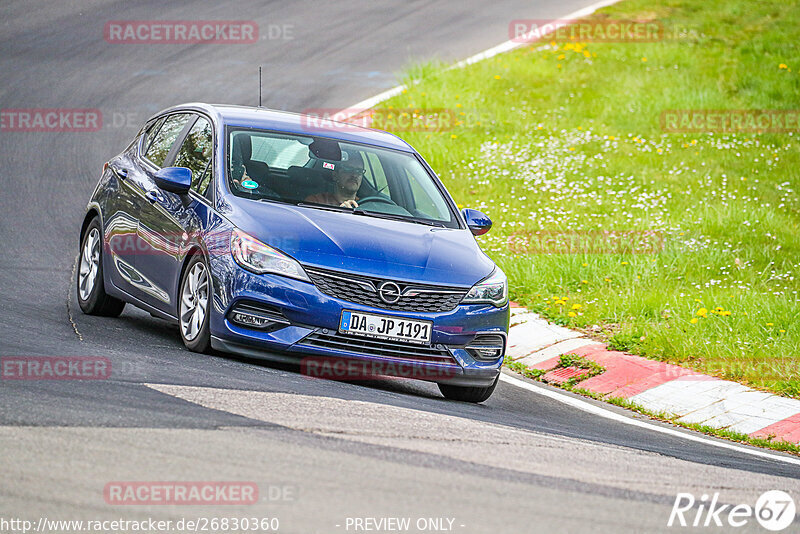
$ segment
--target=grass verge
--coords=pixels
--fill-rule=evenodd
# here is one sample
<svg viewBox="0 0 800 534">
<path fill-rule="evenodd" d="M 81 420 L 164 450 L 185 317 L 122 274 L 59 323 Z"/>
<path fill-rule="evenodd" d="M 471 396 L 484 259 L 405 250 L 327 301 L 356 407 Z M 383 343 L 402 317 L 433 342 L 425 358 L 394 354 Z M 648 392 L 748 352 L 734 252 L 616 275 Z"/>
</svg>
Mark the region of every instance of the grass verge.
<svg viewBox="0 0 800 534">
<path fill-rule="evenodd" d="M 800 251 L 800 196 L 800 155 L 798 133 L 665 133 L 661 127 L 662 111 L 680 109 L 800 109 L 800 6 L 799 2 L 734 0 L 699 2 L 688 0 L 628 0 L 601 10 L 591 19 L 631 19 L 660 22 L 669 36 L 658 42 L 589 43 L 579 42 L 539 42 L 457 70 L 438 64 L 419 65 L 407 71 L 408 90 L 379 106 L 385 109 L 450 110 L 456 120 L 450 128 L 397 132 L 429 160 L 459 204 L 483 210 L 495 221 L 494 229 L 479 242 L 508 275 L 513 299 L 557 323 L 591 331 L 609 341 L 612 347 L 791 396 L 800 397 L 800 311 L 796 273 Z M 607 231 L 637 232 L 646 239 L 658 238 L 656 249 L 603 240 L 605 253 L 541 253 L 541 235 L 591 240 Z"/>
</svg>

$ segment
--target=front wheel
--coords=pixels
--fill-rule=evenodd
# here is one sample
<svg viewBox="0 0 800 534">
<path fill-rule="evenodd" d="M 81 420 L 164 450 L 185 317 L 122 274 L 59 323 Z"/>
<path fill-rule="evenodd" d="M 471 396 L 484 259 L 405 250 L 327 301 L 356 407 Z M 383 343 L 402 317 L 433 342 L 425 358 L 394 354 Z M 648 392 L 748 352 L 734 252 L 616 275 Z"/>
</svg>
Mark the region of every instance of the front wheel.
<svg viewBox="0 0 800 534">
<path fill-rule="evenodd" d="M 101 227 L 98 218 L 94 218 L 86 229 L 82 238 L 76 279 L 78 303 L 85 314 L 112 317 L 116 317 L 121 314 L 125 306 L 125 302 L 110 296 L 104 291 L 102 252 L 103 254 L 103 243 Z"/>
<path fill-rule="evenodd" d="M 204 257 L 198 254 L 193 256 L 186 268 L 180 287 L 179 316 L 179 328 L 184 345 L 191 351 L 202 353 L 208 350 L 210 344 L 209 309 L 212 294 L 210 272 Z"/>
<path fill-rule="evenodd" d="M 443 396 L 450 400 L 475 403 L 479 403 L 488 399 L 493 393 L 499 380 L 499 373 L 491 385 L 485 387 L 467 386 L 455 386 L 441 383 L 437 384 Z"/>
</svg>

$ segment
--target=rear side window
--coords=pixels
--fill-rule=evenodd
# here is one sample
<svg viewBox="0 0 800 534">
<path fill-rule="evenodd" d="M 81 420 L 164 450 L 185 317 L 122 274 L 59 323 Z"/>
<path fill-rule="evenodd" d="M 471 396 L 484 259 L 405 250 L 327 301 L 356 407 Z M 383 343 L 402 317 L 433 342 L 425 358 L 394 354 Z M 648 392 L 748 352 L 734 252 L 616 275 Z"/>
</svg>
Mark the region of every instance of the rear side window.
<svg viewBox="0 0 800 534">
<path fill-rule="evenodd" d="M 188 121 L 192 118 L 192 114 L 178 114 L 169 116 L 155 135 L 146 152 L 145 157 L 157 166 L 161 168 L 170 150 L 176 139 Z"/>
<path fill-rule="evenodd" d="M 210 178 L 209 164 L 212 160 L 213 138 L 211 125 L 206 119 L 201 117 L 196 121 L 187 135 L 177 155 L 174 166 L 189 168 L 192 172 L 192 190 L 203 196 L 207 188 Z"/>
</svg>

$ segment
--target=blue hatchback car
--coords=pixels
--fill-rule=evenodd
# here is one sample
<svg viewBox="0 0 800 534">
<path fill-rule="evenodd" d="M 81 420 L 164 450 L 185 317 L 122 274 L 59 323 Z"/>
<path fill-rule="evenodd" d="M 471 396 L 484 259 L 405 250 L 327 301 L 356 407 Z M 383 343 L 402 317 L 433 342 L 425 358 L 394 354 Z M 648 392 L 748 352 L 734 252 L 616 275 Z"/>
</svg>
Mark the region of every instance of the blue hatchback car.
<svg viewBox="0 0 800 534">
<path fill-rule="evenodd" d="M 165 110 L 149 120 L 126 150 L 106 163 L 83 219 L 77 280 L 77 298 L 84 313 L 118 317 L 127 302 L 178 325 L 183 342 L 192 351 L 203 352 L 211 348 L 246 355 L 298 362 L 309 375 L 348 380 L 381 376 L 401 376 L 437 382 L 444 397 L 471 402 L 485 401 L 496 388 L 505 350 L 509 323 L 508 287 L 505 275 L 480 249 L 473 236 L 488 232 L 492 222 L 477 210 L 458 208 L 431 168 L 409 144 L 388 133 L 341 123 L 324 123 L 306 115 L 248 107 L 187 104 Z"/>
</svg>

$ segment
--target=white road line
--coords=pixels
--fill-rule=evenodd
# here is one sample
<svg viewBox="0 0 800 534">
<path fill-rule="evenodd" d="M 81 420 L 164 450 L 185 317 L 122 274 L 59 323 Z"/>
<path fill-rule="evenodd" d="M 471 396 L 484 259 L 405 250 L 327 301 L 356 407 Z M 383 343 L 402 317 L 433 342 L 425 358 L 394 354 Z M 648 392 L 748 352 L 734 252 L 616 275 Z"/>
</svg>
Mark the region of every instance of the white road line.
<svg viewBox="0 0 800 534">
<path fill-rule="evenodd" d="M 509 384 L 519 387 L 594 415 L 625 424 L 699 443 L 724 449 L 732 450 L 744 454 L 796 465 L 800 465 L 800 458 L 794 458 L 790 456 L 782 456 L 759 450 L 743 447 L 721 440 L 713 440 L 694 434 L 689 431 L 683 432 L 637 420 L 627 416 L 619 414 L 564 393 L 527 382 L 502 373 L 500 379 Z"/>
</svg>

